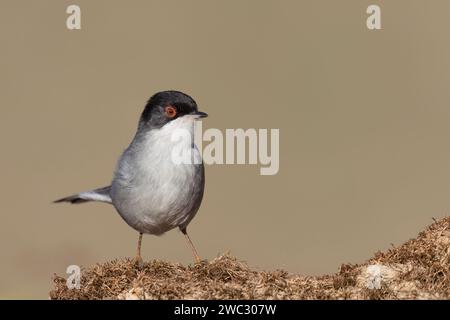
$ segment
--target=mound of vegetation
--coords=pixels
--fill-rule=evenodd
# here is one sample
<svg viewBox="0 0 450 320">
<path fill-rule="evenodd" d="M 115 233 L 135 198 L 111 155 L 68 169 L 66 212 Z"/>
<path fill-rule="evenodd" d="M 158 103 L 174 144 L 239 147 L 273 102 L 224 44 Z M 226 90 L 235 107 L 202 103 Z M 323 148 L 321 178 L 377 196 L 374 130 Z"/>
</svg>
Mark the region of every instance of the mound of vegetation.
<svg viewBox="0 0 450 320">
<path fill-rule="evenodd" d="M 222 255 L 209 262 L 205 261 L 192 265 L 186 266 L 156 260 L 144 263 L 143 267 L 138 268 L 131 259 L 115 260 L 83 269 L 80 289 L 68 289 L 65 278 L 54 275 L 54 288 L 50 293 L 50 299 L 450 299 L 450 217 L 435 222 L 417 236 L 398 247 L 394 247 L 385 252 L 378 252 L 369 260 L 359 265 L 343 264 L 337 273 L 316 277 L 292 274 L 282 270 L 268 271 L 251 270 L 245 263 L 227 254 Z"/>
</svg>

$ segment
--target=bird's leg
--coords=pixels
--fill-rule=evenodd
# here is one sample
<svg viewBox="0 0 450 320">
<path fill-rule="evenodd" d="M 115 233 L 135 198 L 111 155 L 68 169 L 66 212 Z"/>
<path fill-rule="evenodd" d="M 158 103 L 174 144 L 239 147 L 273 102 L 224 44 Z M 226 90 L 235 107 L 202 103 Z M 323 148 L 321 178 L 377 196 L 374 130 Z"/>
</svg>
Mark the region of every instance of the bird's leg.
<svg viewBox="0 0 450 320">
<path fill-rule="evenodd" d="M 200 257 L 197 252 L 194 245 L 193 244 L 187 232 L 186 228 L 182 228 L 184 229 L 180 229 L 181 231 L 184 235 L 193 253 L 196 263 L 199 263 L 201 261 Z"/>
<path fill-rule="evenodd" d="M 143 233 L 141 232 L 140 231 L 139 236 L 137 250 L 136 256 L 134 260 L 134 261 L 138 266 L 139 267 L 143 267 L 143 260 L 141 256 L 141 248 Z"/>
</svg>

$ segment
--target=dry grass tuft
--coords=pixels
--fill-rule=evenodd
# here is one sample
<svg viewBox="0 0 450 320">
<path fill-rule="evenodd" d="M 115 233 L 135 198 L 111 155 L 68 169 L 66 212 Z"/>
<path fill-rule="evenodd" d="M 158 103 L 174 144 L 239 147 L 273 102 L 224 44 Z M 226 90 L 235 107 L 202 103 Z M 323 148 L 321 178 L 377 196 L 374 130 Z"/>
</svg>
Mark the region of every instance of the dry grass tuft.
<svg viewBox="0 0 450 320">
<path fill-rule="evenodd" d="M 54 280 L 55 288 L 50 293 L 51 299 L 450 299 L 450 217 L 435 222 L 415 238 L 398 247 L 390 249 L 386 252 L 379 252 L 371 259 L 360 265 L 343 264 L 337 274 L 313 277 L 290 274 L 283 270 L 269 271 L 260 271 L 252 270 L 243 262 L 227 254 L 218 257 L 210 262 L 204 261 L 198 264 L 186 266 L 156 260 L 145 263 L 141 270 L 137 269 L 130 259 L 112 261 L 82 270 L 81 289 L 67 289 L 66 279 L 55 275 Z"/>
</svg>

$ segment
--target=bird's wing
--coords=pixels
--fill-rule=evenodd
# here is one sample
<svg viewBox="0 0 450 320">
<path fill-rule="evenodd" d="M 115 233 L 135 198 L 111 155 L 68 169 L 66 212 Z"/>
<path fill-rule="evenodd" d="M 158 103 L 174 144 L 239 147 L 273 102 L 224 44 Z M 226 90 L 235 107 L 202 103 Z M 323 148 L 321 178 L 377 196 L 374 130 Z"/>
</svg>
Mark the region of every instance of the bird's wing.
<svg viewBox="0 0 450 320">
<path fill-rule="evenodd" d="M 91 201 L 95 201 L 108 203 L 112 203 L 110 193 L 111 185 L 106 187 L 100 188 L 89 191 L 83 192 L 73 195 L 56 200 L 54 203 L 69 202 L 73 204 L 77 204 Z"/>
</svg>

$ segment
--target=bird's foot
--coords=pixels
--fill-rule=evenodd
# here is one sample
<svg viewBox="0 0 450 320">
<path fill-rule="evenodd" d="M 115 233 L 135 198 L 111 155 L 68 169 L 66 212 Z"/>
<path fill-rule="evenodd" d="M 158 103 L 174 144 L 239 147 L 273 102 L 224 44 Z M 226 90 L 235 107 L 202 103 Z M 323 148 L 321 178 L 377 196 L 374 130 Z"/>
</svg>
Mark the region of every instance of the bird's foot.
<svg viewBox="0 0 450 320">
<path fill-rule="evenodd" d="M 142 256 L 136 256 L 133 260 L 133 264 L 140 270 L 142 270 L 144 266 L 144 262 L 142 258 L 140 257 Z"/>
</svg>

